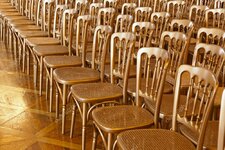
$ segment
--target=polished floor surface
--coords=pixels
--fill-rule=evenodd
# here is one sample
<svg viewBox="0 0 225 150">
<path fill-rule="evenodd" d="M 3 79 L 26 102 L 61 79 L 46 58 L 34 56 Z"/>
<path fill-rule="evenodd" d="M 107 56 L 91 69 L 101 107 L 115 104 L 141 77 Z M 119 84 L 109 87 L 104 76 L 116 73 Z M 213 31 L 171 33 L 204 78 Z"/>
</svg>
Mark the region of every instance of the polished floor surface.
<svg viewBox="0 0 225 150">
<path fill-rule="evenodd" d="M 0 43 L 0 150 L 14 150 L 12 149 L 22 150 L 26 149 L 31 150 L 45 150 L 52 149 L 54 150 L 81 149 L 81 121 L 80 116 L 77 115 L 74 137 L 71 140 L 69 136 L 70 127 L 71 109 L 71 105 L 68 106 L 66 126 L 66 131 L 65 135 L 61 135 L 61 117 L 57 120 L 55 117 L 54 110 L 50 114 L 48 110 L 49 104 L 45 97 L 45 93 L 41 98 L 38 94 L 38 90 L 33 86 L 33 76 L 21 72 L 19 68 L 18 62 L 13 58 L 10 50 L 6 49 L 3 43 Z M 90 122 L 87 128 L 87 149 L 91 149 L 92 127 Z"/>
</svg>

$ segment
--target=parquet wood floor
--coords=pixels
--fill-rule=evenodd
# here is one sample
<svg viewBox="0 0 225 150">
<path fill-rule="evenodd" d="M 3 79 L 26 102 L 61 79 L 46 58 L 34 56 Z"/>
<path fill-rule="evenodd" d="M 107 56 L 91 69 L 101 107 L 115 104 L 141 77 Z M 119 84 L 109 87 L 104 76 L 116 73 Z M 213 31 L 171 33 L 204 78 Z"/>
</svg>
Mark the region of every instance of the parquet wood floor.
<svg viewBox="0 0 225 150">
<path fill-rule="evenodd" d="M 57 120 L 54 113 L 49 113 L 48 108 L 49 108 L 49 104 L 45 97 L 45 93 L 41 98 L 38 94 L 38 90 L 33 86 L 33 75 L 27 75 L 21 72 L 17 61 L 13 59 L 11 51 L 5 48 L 4 44 L 0 42 L 0 150 L 25 150 L 23 149 L 32 150 L 47 150 L 51 149 L 54 150 L 81 149 L 81 119 L 77 114 L 74 137 L 69 139 L 70 123 L 71 113 L 69 108 L 67 113 L 66 130 L 65 136 L 61 134 L 61 118 Z M 91 122 L 87 128 L 87 149 L 91 149 L 92 131 L 92 127 Z M 67 106 L 71 109 L 71 104 Z"/>
</svg>

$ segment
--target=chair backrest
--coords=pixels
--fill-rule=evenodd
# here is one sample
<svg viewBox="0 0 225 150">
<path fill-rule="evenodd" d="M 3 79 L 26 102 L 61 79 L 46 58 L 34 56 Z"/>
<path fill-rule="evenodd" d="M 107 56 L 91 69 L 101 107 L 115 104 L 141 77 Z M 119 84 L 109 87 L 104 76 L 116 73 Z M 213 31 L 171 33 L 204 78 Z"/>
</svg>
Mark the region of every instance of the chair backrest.
<svg viewBox="0 0 225 150">
<path fill-rule="evenodd" d="M 155 4 L 155 0 L 138 0 L 138 7 L 152 7 L 153 8 Z"/>
<path fill-rule="evenodd" d="M 75 9 L 78 13 L 78 16 L 85 15 L 87 7 L 88 7 L 88 0 L 76 0 L 75 5 Z"/>
<path fill-rule="evenodd" d="M 194 31 L 194 26 L 193 22 L 187 19 L 173 19 L 170 24 L 169 31 L 174 31 L 183 32 L 185 35 L 186 33 L 186 35 L 188 39 L 188 45 L 189 45 L 192 35 L 193 29 Z M 187 50 L 185 55 L 184 53 L 184 55 L 186 59 L 184 59 L 184 63 L 188 62 L 187 61 L 188 52 Z"/>
<path fill-rule="evenodd" d="M 217 8 L 225 8 L 225 0 L 215 0 L 214 6 L 215 10 Z"/>
<path fill-rule="evenodd" d="M 173 19 L 170 24 L 170 29 L 168 30 L 173 31 L 175 31 L 182 32 L 187 35 L 188 39 L 189 38 L 191 37 L 194 26 L 193 22 L 187 19 Z"/>
<path fill-rule="evenodd" d="M 135 22 L 134 24 L 133 22 L 132 28 L 132 32 L 136 35 L 135 50 L 134 54 L 135 56 L 133 57 L 136 57 L 136 55 L 139 49 L 143 47 L 150 47 L 151 45 L 151 44 L 153 33 L 155 29 L 155 25 L 153 23 L 149 22 Z"/>
<path fill-rule="evenodd" d="M 36 24 L 41 26 L 41 27 L 43 31 L 47 31 L 51 32 L 51 23 L 53 22 L 51 22 L 53 18 L 52 17 L 54 12 L 53 9 L 54 4 L 54 0 L 39 0 L 38 3 L 37 15 Z"/>
<path fill-rule="evenodd" d="M 100 8 L 98 14 L 97 25 L 108 25 L 113 26 L 114 20 L 116 14 L 116 10 L 113 8 Z"/>
<path fill-rule="evenodd" d="M 175 19 L 174 18 L 178 19 L 182 19 L 185 8 L 185 1 L 179 0 L 173 0 L 175 1 L 171 1 L 167 2 L 167 12 L 170 13 L 171 17 L 171 19 Z"/>
<path fill-rule="evenodd" d="M 77 20 L 76 35 L 76 43 L 75 47 L 76 51 L 76 55 L 81 56 L 82 60 L 82 65 L 84 68 L 86 60 L 86 55 L 87 39 L 87 34 L 88 28 L 90 24 L 91 20 L 91 16 L 89 15 L 85 15 L 81 16 L 78 16 Z"/>
<path fill-rule="evenodd" d="M 151 22 L 155 24 L 155 30 L 153 34 L 154 34 L 153 41 L 152 39 L 152 44 L 155 46 L 159 46 L 159 44 L 162 33 L 163 32 L 165 31 L 167 27 L 169 22 L 170 14 L 166 12 L 154 12 L 156 13 L 152 13 L 151 18 Z"/>
<path fill-rule="evenodd" d="M 175 131 L 177 130 L 177 125 L 178 123 L 182 124 L 194 132 L 198 135 L 198 141 L 197 148 L 198 150 L 202 150 L 203 148 L 203 144 L 206 126 L 210 116 L 211 111 L 213 107 L 214 101 L 214 97 L 218 86 L 218 82 L 214 74 L 210 71 L 206 69 L 201 67 L 197 67 L 186 65 L 181 65 L 178 70 L 177 72 L 175 89 L 174 100 L 173 114 L 172 123 L 172 130 Z M 181 93 L 182 79 L 183 75 L 185 74 L 188 73 L 190 82 L 188 88 L 185 102 L 181 104 L 180 101 L 180 97 Z"/>
<path fill-rule="evenodd" d="M 135 9 L 135 17 L 134 21 L 137 22 L 149 22 L 150 20 L 150 19 L 152 12 L 152 8 L 150 7 L 138 7 L 136 8 Z"/>
<path fill-rule="evenodd" d="M 62 40 L 63 37 L 61 37 L 62 35 L 61 31 L 64 29 L 61 29 L 65 27 L 64 25 L 63 27 L 63 22 L 64 24 L 67 23 L 62 21 L 64 21 L 63 18 L 63 13 L 66 9 L 66 5 L 57 5 L 55 9 L 54 17 L 53 30 L 53 38 L 58 38 Z M 64 19 L 66 19 L 65 17 Z"/>
<path fill-rule="evenodd" d="M 175 31 L 176 32 L 170 31 L 164 31 L 162 34 L 160 41 L 160 43 L 159 47 L 167 50 L 169 53 L 171 59 L 170 61 L 170 65 L 169 65 L 167 74 L 172 75 L 170 76 L 175 77 L 176 72 L 178 68 L 183 62 L 184 59 L 186 59 L 185 56 L 187 50 L 188 44 L 188 39 L 186 35 L 184 33 Z M 173 84 L 172 82 L 171 84 Z"/>
<path fill-rule="evenodd" d="M 197 37 L 197 43 L 202 43 L 213 44 L 221 46 L 225 45 L 224 44 L 224 32 L 225 34 L 224 30 L 217 28 L 201 28 L 198 30 Z"/>
<path fill-rule="evenodd" d="M 153 104 L 156 104 L 156 108 L 154 114 L 154 121 L 156 129 L 158 127 L 159 109 L 160 104 L 163 93 L 163 88 L 166 74 L 167 68 L 169 64 L 169 60 L 170 60 L 168 51 L 165 50 L 157 47 L 149 47 L 147 48 L 142 48 L 138 51 L 137 58 L 137 63 L 136 92 L 136 102 L 138 106 L 140 106 L 144 103 L 141 101 L 141 97 L 145 102 L 148 101 Z"/>
<path fill-rule="evenodd" d="M 153 8 L 153 12 L 165 12 L 166 11 L 167 3 L 169 0 L 155 0 L 155 4 Z"/>
<path fill-rule="evenodd" d="M 121 14 L 132 15 L 134 18 L 135 14 L 135 9 L 137 6 L 137 4 L 135 3 L 125 3 L 122 5 L 122 9 Z"/>
<path fill-rule="evenodd" d="M 125 104 L 127 100 L 127 85 L 129 73 L 130 65 L 131 61 L 131 57 L 134 50 L 135 38 L 135 37 L 134 33 L 128 32 L 119 32 L 112 34 L 111 38 L 110 47 L 110 60 L 110 75 L 111 83 L 116 83 L 117 78 L 118 79 L 122 79 L 123 81 L 123 92 L 124 96 L 123 99 L 123 103 Z"/>
<path fill-rule="evenodd" d="M 102 83 L 104 80 L 105 64 L 106 56 L 108 52 L 110 39 L 111 35 L 113 32 L 113 30 L 111 26 L 106 26 L 101 25 L 97 26 L 95 30 L 93 42 L 92 59 L 91 66 L 92 64 L 92 69 L 98 69 L 100 72 L 100 76 Z"/>
<path fill-rule="evenodd" d="M 218 139 L 217 150 L 224 150 L 225 146 L 224 144 L 225 134 L 225 119 L 224 121 L 225 117 L 225 91 L 224 89 L 222 96 L 221 104 L 220 109 L 220 113 L 219 124 Z"/>
<path fill-rule="evenodd" d="M 119 5 L 119 0 L 104 0 L 104 6 L 105 8 L 110 7 L 116 9 L 117 9 L 118 3 Z"/>
<path fill-rule="evenodd" d="M 200 43 L 196 45 L 194 52 L 193 58 L 192 65 L 195 66 L 203 67 L 210 70 L 216 75 L 216 76 L 218 80 L 219 75 L 224 64 L 225 58 L 225 53 L 224 49 L 219 46 L 211 44 Z"/>
<path fill-rule="evenodd" d="M 94 32 L 96 25 L 97 27 L 97 23 L 98 13 L 100 8 L 103 8 L 104 4 L 103 6 L 103 3 L 91 3 L 89 9 L 89 15 L 93 16 L 92 17 L 91 25 L 93 33 Z"/>
<path fill-rule="evenodd" d="M 208 9 L 206 12 L 206 27 L 210 27 L 223 29 L 224 31 L 225 27 L 225 9 L 223 8 L 220 8 L 216 9 Z"/>
<path fill-rule="evenodd" d="M 75 19 L 77 19 L 77 11 L 74 9 L 66 9 L 63 13 L 62 20 L 61 22 L 63 26 L 61 30 L 62 32 L 62 43 L 64 46 L 68 46 L 69 54 L 70 55 L 72 55 L 73 43 L 75 43 L 76 40 L 72 37 L 75 37 L 76 33 L 76 26 L 74 22 L 75 22 Z M 63 6 L 62 4 L 61 6 Z"/>
<path fill-rule="evenodd" d="M 197 28 L 197 31 L 199 27 L 201 27 L 205 26 L 205 12 L 208 8 L 209 10 L 209 7 L 200 5 L 201 6 L 197 5 L 192 5 L 194 6 L 191 6 L 189 14 L 189 20 L 190 20 L 195 24 L 195 28 Z"/>
<path fill-rule="evenodd" d="M 204 5 L 209 7 L 210 8 L 214 8 L 214 0 L 197 0 L 197 5 Z"/>
<path fill-rule="evenodd" d="M 131 27 L 133 22 L 133 17 L 130 15 L 118 15 L 116 20 L 115 31 L 113 32 L 129 32 L 131 31 Z"/>
</svg>

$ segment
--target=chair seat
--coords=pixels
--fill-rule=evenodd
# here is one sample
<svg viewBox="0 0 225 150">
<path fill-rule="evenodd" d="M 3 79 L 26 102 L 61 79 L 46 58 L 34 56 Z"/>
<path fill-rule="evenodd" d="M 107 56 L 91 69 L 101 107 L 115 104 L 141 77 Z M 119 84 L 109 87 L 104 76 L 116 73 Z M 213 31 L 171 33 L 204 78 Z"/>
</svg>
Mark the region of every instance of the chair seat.
<svg viewBox="0 0 225 150">
<path fill-rule="evenodd" d="M 44 31 L 21 31 L 18 33 L 20 37 L 24 38 L 33 37 L 47 37 L 48 35 L 48 33 Z"/>
<path fill-rule="evenodd" d="M 166 78 L 165 80 L 169 83 L 173 85 L 175 85 L 175 76 L 168 74 L 167 73 Z"/>
<path fill-rule="evenodd" d="M 162 100 L 160 110 L 160 118 L 164 118 L 168 120 L 171 120 L 172 118 L 173 111 L 174 99 L 174 95 L 172 94 L 165 94 L 162 96 Z M 181 111 L 178 112 L 181 116 L 184 110 L 184 106 L 186 102 L 186 96 L 184 95 L 180 95 L 180 99 L 178 109 L 176 109 Z M 154 104 L 149 101 L 145 100 L 145 103 L 148 109 L 152 112 L 154 112 L 155 108 L 155 104 Z M 199 102 L 201 101 L 197 101 L 196 106 L 197 107 L 199 107 L 200 103 Z M 192 106 L 194 102 L 193 99 L 192 102 L 188 105 Z M 187 112 L 187 114 L 191 114 L 191 112 Z"/>
<path fill-rule="evenodd" d="M 131 65 L 130 68 L 129 77 L 136 77 L 136 66 L 135 65 Z M 111 65 L 107 64 L 105 66 L 105 75 L 108 79 L 110 76 L 110 66 Z"/>
<path fill-rule="evenodd" d="M 31 38 L 27 38 L 26 41 L 26 42 L 29 46 L 34 47 L 40 45 L 59 45 L 60 43 L 60 41 L 58 39 L 50 37 L 29 37 Z"/>
<path fill-rule="evenodd" d="M 41 27 L 34 25 L 20 25 L 22 26 L 17 26 L 13 27 L 14 32 L 17 32 L 19 34 L 22 32 L 26 33 L 27 32 L 29 34 L 36 31 L 41 31 Z M 42 32 L 44 32 L 43 30 Z"/>
<path fill-rule="evenodd" d="M 27 20 L 29 19 L 25 16 L 13 15 L 9 15 L 5 16 L 6 20 L 11 21 L 15 20 L 13 21 L 20 20 Z"/>
<path fill-rule="evenodd" d="M 38 46 L 33 48 L 34 53 L 36 53 L 36 55 L 41 56 L 57 55 L 69 54 L 68 53 L 68 48 L 66 46 L 58 45 L 49 45 L 45 46 L 45 45 L 43 46 Z"/>
<path fill-rule="evenodd" d="M 171 131 L 162 129 L 140 129 L 136 130 L 131 130 L 123 132 L 117 136 L 117 139 L 119 147 L 124 150 L 129 150 L 133 149 L 138 150 L 194 150 L 196 149 L 194 145 L 186 138 L 180 134 L 176 132 Z"/>
<path fill-rule="evenodd" d="M 219 125 L 219 121 L 209 121 L 207 125 L 205 134 L 204 143 L 203 145 L 208 149 L 215 149 L 217 146 L 218 133 Z M 197 133 L 196 133 L 192 131 L 188 128 L 183 125 L 180 125 L 179 128 L 181 133 L 184 135 L 190 140 L 194 143 L 197 144 L 198 137 Z"/>
<path fill-rule="evenodd" d="M 71 87 L 71 91 L 75 99 L 82 102 L 83 103 L 95 103 L 108 100 L 114 100 L 123 97 L 123 93 L 122 88 L 121 88 L 114 84 L 108 83 L 89 83 L 87 84 L 78 84 L 74 85 Z"/>
<path fill-rule="evenodd" d="M 24 19 L 17 19 L 19 20 L 15 20 L 9 21 L 10 25 L 13 27 L 24 25 L 35 25 L 35 22 L 30 20 Z"/>
<path fill-rule="evenodd" d="M 115 133 L 120 132 L 124 130 L 127 130 L 136 128 L 147 127 L 153 124 L 153 118 L 152 114 L 145 109 L 137 106 L 122 105 L 124 106 L 115 106 L 98 108 L 94 109 L 92 113 L 92 117 L 95 123 L 99 127 L 104 131 L 108 133 Z"/>
<path fill-rule="evenodd" d="M 0 16 L 2 16 L 2 14 L 10 12 L 19 12 L 14 8 L 8 8 L 4 9 L 0 8 Z"/>
<path fill-rule="evenodd" d="M 66 67 L 64 68 L 58 68 L 54 70 L 53 75 L 55 80 L 59 83 L 69 85 L 81 83 L 90 82 L 95 82 L 100 80 L 100 76 L 98 71 L 90 68 L 78 67 Z"/>
<path fill-rule="evenodd" d="M 128 93 L 130 93 L 134 98 L 136 94 L 136 78 L 129 78 L 128 81 L 128 89 L 127 87 Z M 173 86 L 167 82 L 165 82 L 164 87 L 164 92 L 162 93 L 169 93 L 173 92 Z M 141 88 L 144 92 L 143 88 L 144 90 L 145 86 L 144 85 L 145 81 L 146 80 L 142 80 L 141 83 L 142 87 L 141 85 Z M 120 82 L 120 86 L 122 86 L 122 83 L 124 82 Z M 150 80 L 149 82 L 151 82 Z"/>
<path fill-rule="evenodd" d="M 22 16 L 21 13 L 17 12 L 19 11 L 14 12 L 10 12 L 4 11 L 6 12 L 2 12 L 1 15 L 2 17 L 6 17 L 8 20 L 8 18 L 17 17 L 21 17 Z M 25 17 L 24 15 L 23 17 Z M 6 10 L 6 9 L 5 8 L 5 10 Z"/>
<path fill-rule="evenodd" d="M 82 59 L 80 57 L 76 56 L 47 56 L 44 58 L 44 62 L 47 67 L 52 68 L 68 67 L 73 66 L 73 67 L 76 66 L 81 66 L 82 64 Z M 67 51 L 68 53 L 68 50 Z"/>
</svg>

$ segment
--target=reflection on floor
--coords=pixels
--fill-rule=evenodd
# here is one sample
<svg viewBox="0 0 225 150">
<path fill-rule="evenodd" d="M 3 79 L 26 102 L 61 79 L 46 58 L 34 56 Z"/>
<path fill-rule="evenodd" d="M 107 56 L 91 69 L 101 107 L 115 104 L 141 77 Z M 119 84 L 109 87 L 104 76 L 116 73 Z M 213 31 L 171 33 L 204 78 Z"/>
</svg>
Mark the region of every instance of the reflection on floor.
<svg viewBox="0 0 225 150">
<path fill-rule="evenodd" d="M 11 52 L 5 48 L 3 43 L 0 43 L 0 150 L 9 150 L 16 149 L 21 150 L 25 149 L 32 150 L 43 150 L 52 149 L 56 150 L 67 149 L 81 149 L 81 120 L 79 116 L 77 117 L 74 136 L 71 140 L 69 137 L 70 123 L 71 112 L 67 111 L 66 131 L 65 135 L 61 135 L 61 118 L 57 120 L 54 113 L 49 113 L 48 110 L 49 105 L 44 93 L 42 97 L 38 96 L 38 91 L 33 86 L 33 82 L 32 75 L 27 75 L 21 72 L 17 61 L 13 59 Z M 87 128 L 87 149 L 91 148 L 92 129 L 92 125 L 90 123 Z"/>
</svg>

